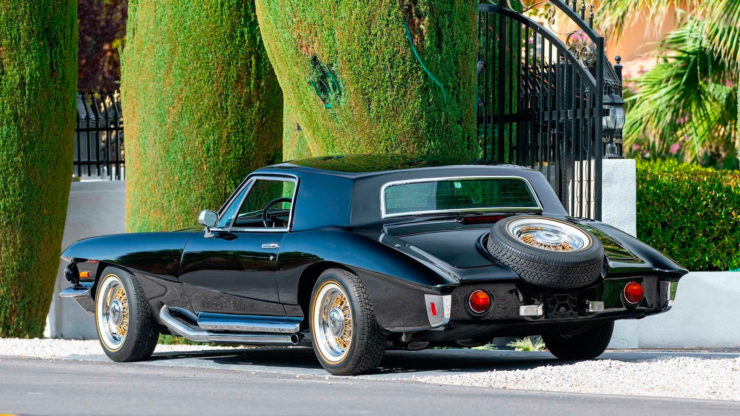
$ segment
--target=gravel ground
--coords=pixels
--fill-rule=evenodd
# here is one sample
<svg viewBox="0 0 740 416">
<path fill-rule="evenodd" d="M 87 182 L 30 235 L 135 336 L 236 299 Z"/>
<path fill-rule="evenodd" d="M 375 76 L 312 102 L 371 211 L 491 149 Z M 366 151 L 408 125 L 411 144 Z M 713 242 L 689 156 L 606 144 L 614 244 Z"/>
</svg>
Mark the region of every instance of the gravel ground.
<svg viewBox="0 0 740 416">
<path fill-rule="evenodd" d="M 454 357 L 463 354 L 461 350 L 448 355 L 450 370 L 437 369 L 422 375 L 413 375 L 416 371 L 425 372 L 408 362 L 389 374 L 369 374 L 361 378 L 381 378 L 444 385 L 471 386 L 501 389 L 664 397 L 740 401 L 740 356 L 736 354 L 709 354 L 693 351 L 684 354 L 653 352 L 646 354 L 614 351 L 606 354 L 606 358 L 583 362 L 560 362 L 542 359 L 542 353 L 514 353 L 530 355 L 517 358 L 510 356 L 514 351 L 504 352 L 492 351 L 495 362 L 481 365 L 496 365 L 504 367 L 490 371 L 458 365 L 470 363 Z M 83 341 L 48 339 L 0 339 L 0 357 L 29 357 L 47 359 L 84 358 L 84 356 L 103 356 L 103 352 L 97 340 Z M 311 353 L 288 356 L 288 362 L 274 360 L 263 354 L 234 359 L 234 364 L 244 371 L 253 368 L 266 367 L 255 371 L 294 372 L 299 375 L 310 375 L 317 371 L 324 375 L 323 369 L 315 368 Z M 233 348 L 195 345 L 158 345 L 154 353 L 208 351 Z M 176 362 L 184 366 L 203 366 L 211 360 L 188 361 L 173 357 L 171 363 Z M 468 358 L 475 360 L 483 351 L 469 351 Z M 435 354 L 435 360 L 444 360 L 444 353 Z M 228 369 L 228 365 L 219 363 L 218 368 Z"/>
<path fill-rule="evenodd" d="M 48 339 L 32 339 L 0 338 L 0 356 L 29 357 L 47 359 L 57 359 L 71 356 L 104 354 L 102 347 L 97 340 L 70 340 Z M 206 350 L 229 349 L 230 347 L 191 345 L 160 345 L 156 347 L 155 352 L 185 352 Z"/>
<path fill-rule="evenodd" d="M 740 357 L 725 358 L 667 357 L 626 362 L 619 360 L 605 359 L 565 364 L 540 366 L 532 369 L 502 370 L 456 375 L 413 377 L 414 380 L 427 383 L 466 386 L 473 386 L 503 389 L 538 390 L 560 392 L 629 395 L 671 397 L 693 399 L 731 400 L 740 401 Z"/>
</svg>

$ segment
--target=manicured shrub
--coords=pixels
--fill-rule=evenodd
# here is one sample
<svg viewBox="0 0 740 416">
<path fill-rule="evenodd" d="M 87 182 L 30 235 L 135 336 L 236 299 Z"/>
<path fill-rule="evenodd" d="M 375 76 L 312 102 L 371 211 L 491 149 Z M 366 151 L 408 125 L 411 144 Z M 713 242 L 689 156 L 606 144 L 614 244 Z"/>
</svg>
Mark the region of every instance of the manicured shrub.
<svg viewBox="0 0 740 416">
<path fill-rule="evenodd" d="M 281 160 L 282 114 L 283 110 L 280 89 L 263 47 L 252 0 L 187 0 L 163 2 L 134 0 L 129 3 L 129 20 L 127 24 L 127 44 L 122 57 L 122 101 L 125 117 L 127 184 L 127 229 L 131 231 L 170 230 L 195 224 L 198 211 L 204 208 L 217 209 L 247 173 L 255 168 Z"/>
<path fill-rule="evenodd" d="M 337 154 L 386 153 L 393 152 L 477 156 L 479 149 L 476 136 L 475 119 L 477 32 L 477 2 L 440 0 L 387 0 L 362 2 L 314 0 L 256 0 L 257 12 L 265 45 L 283 90 L 286 105 L 284 159 Z"/>
<path fill-rule="evenodd" d="M 638 238 L 663 252 L 690 270 L 727 270 L 740 268 L 740 171 L 716 170 L 692 164 L 681 164 L 674 160 L 661 161 L 637 161 L 637 226 Z"/>
<path fill-rule="evenodd" d="M 75 0 L 37 0 L 33 1 L 13 1 L 0 3 L 0 337 L 35 337 L 42 336 L 58 268 L 72 172 L 73 142 L 76 109 L 75 98 L 77 74 L 77 32 Z"/>
</svg>

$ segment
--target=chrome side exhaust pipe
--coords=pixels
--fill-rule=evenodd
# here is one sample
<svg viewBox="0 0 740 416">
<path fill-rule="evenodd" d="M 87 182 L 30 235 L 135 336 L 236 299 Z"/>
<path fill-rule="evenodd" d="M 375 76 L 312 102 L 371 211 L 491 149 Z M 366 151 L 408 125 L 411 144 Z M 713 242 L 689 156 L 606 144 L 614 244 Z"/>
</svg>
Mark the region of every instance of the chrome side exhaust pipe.
<svg viewBox="0 0 740 416">
<path fill-rule="evenodd" d="M 260 333 L 220 333 L 208 331 L 188 324 L 178 319 L 171 314 L 167 306 L 164 304 L 160 310 L 159 317 L 162 323 L 173 333 L 194 342 L 218 342 L 263 345 L 287 345 L 296 344 L 293 339 L 297 339 L 300 343 L 301 338 L 299 334 L 282 334 Z"/>
</svg>

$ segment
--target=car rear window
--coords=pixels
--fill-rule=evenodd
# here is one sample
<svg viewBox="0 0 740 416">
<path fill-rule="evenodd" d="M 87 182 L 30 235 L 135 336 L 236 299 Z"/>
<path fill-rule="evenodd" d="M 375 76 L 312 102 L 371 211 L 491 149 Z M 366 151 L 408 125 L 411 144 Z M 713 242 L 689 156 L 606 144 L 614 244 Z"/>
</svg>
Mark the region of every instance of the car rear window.
<svg viewBox="0 0 740 416">
<path fill-rule="evenodd" d="M 528 182 L 521 178 L 503 178 L 499 177 L 469 178 L 459 178 L 429 179 L 386 184 L 382 191 L 383 217 L 403 215 L 442 212 L 533 210 L 541 210 L 540 206 Z"/>
</svg>

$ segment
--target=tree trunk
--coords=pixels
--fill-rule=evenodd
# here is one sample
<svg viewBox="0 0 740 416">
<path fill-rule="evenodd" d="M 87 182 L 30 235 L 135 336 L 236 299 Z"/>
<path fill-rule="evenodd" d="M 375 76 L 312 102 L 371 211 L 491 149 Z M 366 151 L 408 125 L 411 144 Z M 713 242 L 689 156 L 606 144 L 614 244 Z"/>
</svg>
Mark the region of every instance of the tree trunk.
<svg viewBox="0 0 740 416">
<path fill-rule="evenodd" d="M 127 229 L 131 231 L 172 230 L 196 224 L 197 213 L 202 209 L 218 209 L 241 180 L 253 169 L 281 160 L 282 100 L 280 89 L 263 47 L 252 0 L 187 0 L 164 2 L 133 0 L 129 4 L 129 20 L 127 26 L 127 44 L 122 57 L 122 102 L 125 119 L 127 183 Z"/>
<path fill-rule="evenodd" d="M 77 26 L 76 0 L 20 0 L 0 3 L 0 337 L 42 337 L 58 268 L 72 172 L 77 80 Z"/>
<path fill-rule="evenodd" d="M 313 0 L 256 0 L 257 12 L 266 48 L 283 90 L 287 110 L 283 154 L 285 159 L 334 154 L 385 153 L 416 153 L 478 157 L 475 113 L 477 34 L 477 2 L 440 0 L 383 0 L 368 2 Z"/>
</svg>

